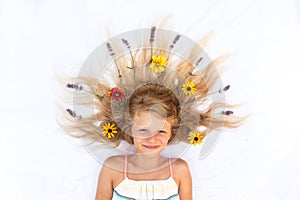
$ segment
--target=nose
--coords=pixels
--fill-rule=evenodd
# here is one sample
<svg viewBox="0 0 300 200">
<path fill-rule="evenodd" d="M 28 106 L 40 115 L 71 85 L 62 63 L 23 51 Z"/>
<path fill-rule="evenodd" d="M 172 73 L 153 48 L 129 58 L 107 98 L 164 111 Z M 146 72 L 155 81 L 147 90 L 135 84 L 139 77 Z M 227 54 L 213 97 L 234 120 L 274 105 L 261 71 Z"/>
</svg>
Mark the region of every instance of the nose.
<svg viewBox="0 0 300 200">
<path fill-rule="evenodd" d="M 147 142 L 151 143 L 155 143 L 157 138 L 157 135 L 159 134 L 155 133 L 153 135 L 147 138 Z"/>
</svg>

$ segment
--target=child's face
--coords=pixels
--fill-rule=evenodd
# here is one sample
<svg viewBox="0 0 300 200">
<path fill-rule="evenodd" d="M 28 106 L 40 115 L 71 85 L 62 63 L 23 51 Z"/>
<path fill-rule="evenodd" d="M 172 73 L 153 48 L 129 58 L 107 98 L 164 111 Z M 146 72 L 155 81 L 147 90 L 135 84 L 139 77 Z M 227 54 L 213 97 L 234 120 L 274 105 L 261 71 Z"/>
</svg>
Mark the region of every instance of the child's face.
<svg viewBox="0 0 300 200">
<path fill-rule="evenodd" d="M 171 124 L 165 119 L 163 119 L 152 113 L 151 112 L 143 111 L 144 112 L 139 112 L 133 120 L 132 133 L 133 138 L 137 151 L 137 153 L 143 153 L 160 152 L 166 147 L 171 136 Z"/>
</svg>

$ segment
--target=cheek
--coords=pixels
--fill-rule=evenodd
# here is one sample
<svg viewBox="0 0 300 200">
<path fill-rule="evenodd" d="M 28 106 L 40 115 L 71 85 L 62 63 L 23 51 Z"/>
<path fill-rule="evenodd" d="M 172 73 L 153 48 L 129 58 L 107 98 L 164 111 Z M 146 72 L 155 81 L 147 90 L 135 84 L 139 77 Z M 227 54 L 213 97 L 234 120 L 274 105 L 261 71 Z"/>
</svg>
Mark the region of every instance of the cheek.
<svg viewBox="0 0 300 200">
<path fill-rule="evenodd" d="M 142 143 L 144 141 L 142 139 L 134 138 L 133 139 L 133 144 L 137 146 L 138 145 Z"/>
<path fill-rule="evenodd" d="M 162 140 L 164 144 L 168 144 L 170 137 L 171 139 L 171 134 L 165 136 L 160 140 Z"/>
</svg>

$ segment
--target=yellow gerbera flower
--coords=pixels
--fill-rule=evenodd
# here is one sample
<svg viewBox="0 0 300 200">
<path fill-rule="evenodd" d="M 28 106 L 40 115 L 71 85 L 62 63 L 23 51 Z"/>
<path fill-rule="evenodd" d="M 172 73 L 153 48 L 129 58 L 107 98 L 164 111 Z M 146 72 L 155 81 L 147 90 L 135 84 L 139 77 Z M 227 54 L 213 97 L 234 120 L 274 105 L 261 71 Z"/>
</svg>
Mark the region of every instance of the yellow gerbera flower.
<svg viewBox="0 0 300 200">
<path fill-rule="evenodd" d="M 184 84 L 183 85 L 182 89 L 184 94 L 190 95 L 195 93 L 196 90 L 197 92 L 197 88 L 195 88 L 195 83 L 191 81 L 188 81 Z"/>
<path fill-rule="evenodd" d="M 118 133 L 117 132 L 116 128 L 114 123 L 110 124 L 112 123 L 107 123 L 104 125 L 103 126 L 104 129 L 102 133 L 104 135 L 102 136 L 107 136 L 109 139 L 114 137 L 114 134 Z"/>
<path fill-rule="evenodd" d="M 152 61 L 150 67 L 150 69 L 156 73 L 161 73 L 164 71 L 166 64 L 167 66 L 167 61 L 166 57 L 162 56 L 155 57 L 157 56 L 153 55 L 152 56 Z"/>
<path fill-rule="evenodd" d="M 196 132 L 192 132 L 189 137 L 190 138 L 188 138 L 191 144 L 194 144 L 195 147 L 196 145 L 202 143 L 202 141 L 204 137 L 205 136 L 201 135 L 200 131 L 194 131 Z"/>
</svg>

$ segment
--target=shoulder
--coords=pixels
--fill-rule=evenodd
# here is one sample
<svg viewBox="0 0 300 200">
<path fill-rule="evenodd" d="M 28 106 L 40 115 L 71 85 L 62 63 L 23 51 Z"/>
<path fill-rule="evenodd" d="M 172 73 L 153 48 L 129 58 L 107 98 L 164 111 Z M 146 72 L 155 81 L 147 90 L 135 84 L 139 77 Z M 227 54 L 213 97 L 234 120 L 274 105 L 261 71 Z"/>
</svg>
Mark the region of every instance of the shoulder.
<svg viewBox="0 0 300 200">
<path fill-rule="evenodd" d="M 106 182 L 109 182 L 113 184 L 116 182 L 114 181 L 119 181 L 120 177 L 122 177 L 124 165 L 124 156 L 114 156 L 107 158 L 103 163 L 99 176 L 99 179 L 101 179 Z"/>
<path fill-rule="evenodd" d="M 117 156 L 112 156 L 107 158 L 104 162 L 103 164 L 108 164 L 112 165 L 119 164 L 121 160 L 123 163 L 124 159 L 124 155 L 115 155 Z"/>
<path fill-rule="evenodd" d="M 180 199 L 192 199 L 192 179 L 189 168 L 188 163 L 182 159 L 181 159 L 177 158 L 179 159 L 174 159 L 173 165 L 174 171 L 173 175 L 176 182 L 178 186 Z"/>
<path fill-rule="evenodd" d="M 185 179 L 190 179 L 190 177 L 191 177 L 188 163 L 184 160 L 179 158 L 172 158 L 172 165 L 173 177 L 179 186 L 182 181 L 183 183 Z"/>
<path fill-rule="evenodd" d="M 184 171 L 188 170 L 189 172 L 189 167 L 187 162 L 184 160 L 180 158 L 173 158 L 171 159 L 172 161 L 172 166 L 174 169 L 174 170 L 178 172 L 181 171 L 181 172 Z"/>
<path fill-rule="evenodd" d="M 113 156 L 108 158 L 104 161 L 99 175 L 98 182 L 96 197 L 96 199 L 111 199 L 112 195 L 112 193 L 116 180 L 119 181 L 117 177 L 123 177 L 119 175 L 122 173 L 118 170 L 121 169 L 120 162 L 122 158 L 122 156 Z"/>
<path fill-rule="evenodd" d="M 119 155 L 117 156 L 113 156 L 109 157 L 104 161 L 103 166 L 102 168 L 106 168 L 109 171 L 121 171 L 123 170 L 124 162 L 124 157 L 123 155 Z"/>
</svg>

